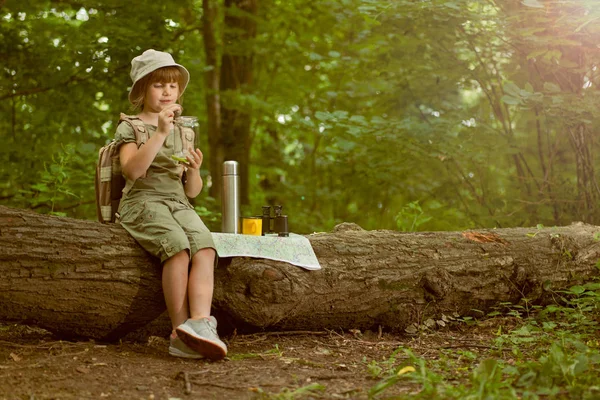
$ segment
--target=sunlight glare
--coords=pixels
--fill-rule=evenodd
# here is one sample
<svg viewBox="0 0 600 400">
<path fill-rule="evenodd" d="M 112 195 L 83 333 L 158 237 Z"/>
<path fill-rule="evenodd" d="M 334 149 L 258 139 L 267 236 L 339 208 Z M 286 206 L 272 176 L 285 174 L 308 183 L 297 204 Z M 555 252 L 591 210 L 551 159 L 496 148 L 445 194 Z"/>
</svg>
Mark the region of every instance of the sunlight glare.
<svg viewBox="0 0 600 400">
<path fill-rule="evenodd" d="M 89 20 L 89 16 L 86 10 L 83 7 L 79 9 L 76 14 L 76 19 L 80 21 L 84 21 L 84 22 Z"/>
</svg>

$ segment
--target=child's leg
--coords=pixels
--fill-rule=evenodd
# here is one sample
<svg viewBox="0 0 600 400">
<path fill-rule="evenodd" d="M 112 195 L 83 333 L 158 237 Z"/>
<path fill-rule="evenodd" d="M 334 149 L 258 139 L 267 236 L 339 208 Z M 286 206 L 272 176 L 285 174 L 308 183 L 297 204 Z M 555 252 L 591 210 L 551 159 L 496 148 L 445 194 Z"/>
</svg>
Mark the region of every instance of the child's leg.
<svg viewBox="0 0 600 400">
<path fill-rule="evenodd" d="M 190 348 L 200 354 L 212 360 L 221 360 L 227 355 L 227 346 L 218 336 L 216 319 L 210 315 L 213 291 L 215 251 L 211 248 L 205 248 L 198 251 L 192 258 L 192 266 L 188 286 L 188 296 L 190 308 L 191 318 L 176 329 L 178 337 Z"/>
<path fill-rule="evenodd" d="M 214 269 L 215 251 L 211 248 L 205 248 L 198 251 L 192 258 L 192 265 L 188 285 L 188 294 L 190 314 L 192 319 L 198 319 L 210 316 L 214 283 Z"/>
<path fill-rule="evenodd" d="M 189 316 L 188 299 L 188 278 L 189 256 L 187 250 L 183 250 L 168 259 L 163 265 L 162 280 L 162 285 L 168 312 L 170 317 L 173 329 L 187 320 Z"/>
</svg>

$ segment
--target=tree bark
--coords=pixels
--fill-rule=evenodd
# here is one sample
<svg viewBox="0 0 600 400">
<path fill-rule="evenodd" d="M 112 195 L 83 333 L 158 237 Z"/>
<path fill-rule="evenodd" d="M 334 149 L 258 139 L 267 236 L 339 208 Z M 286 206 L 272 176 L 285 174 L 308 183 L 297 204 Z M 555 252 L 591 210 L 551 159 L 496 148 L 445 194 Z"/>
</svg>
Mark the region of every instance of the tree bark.
<svg viewBox="0 0 600 400">
<path fill-rule="evenodd" d="M 203 0 L 203 5 L 202 28 L 206 59 L 206 64 L 209 67 L 205 73 L 206 96 L 205 94 L 207 111 L 209 146 L 211 153 L 209 160 L 210 172 L 213 178 L 209 192 L 212 197 L 220 198 L 221 192 L 221 168 L 224 158 L 221 135 L 220 78 L 220 67 L 218 64 L 218 53 L 217 26 L 215 22 L 217 18 L 217 5 L 215 0 Z"/>
<path fill-rule="evenodd" d="M 600 228 L 579 223 L 570 226 L 553 228 L 522 228 L 474 231 L 405 233 L 394 231 L 365 231 L 352 224 L 341 224 L 331 233 L 308 235 L 322 268 L 318 271 L 309 271 L 285 263 L 262 259 L 240 258 L 220 259 L 215 272 L 214 310 L 223 332 L 235 328 L 240 332 L 267 330 L 371 329 L 380 326 L 385 329 L 401 330 L 430 318 L 441 318 L 442 314 L 479 315 L 474 309 L 485 312 L 502 302 L 517 302 L 523 298 L 542 305 L 554 290 L 581 282 L 598 273 L 595 265 L 600 257 L 600 244 L 594 237 Z M 118 225 L 50 216 L 0 206 L 0 320 L 32 323 L 66 337 L 84 337 L 112 340 L 128 335 L 166 335 L 170 330 L 161 289 L 160 266 Z"/>
<path fill-rule="evenodd" d="M 249 204 L 249 180 L 250 150 L 251 145 L 250 136 L 251 117 L 247 104 L 241 104 L 241 95 L 248 93 L 253 81 L 253 40 L 256 35 L 256 20 L 251 17 L 257 15 L 258 0 L 225 0 L 225 27 L 223 52 L 221 64 L 221 84 L 222 98 L 227 98 L 221 108 L 221 129 L 223 152 L 225 159 L 238 161 L 240 170 L 240 199 L 242 204 Z M 240 16 L 240 11 L 250 16 Z M 231 9 L 237 9 L 233 13 Z"/>
</svg>

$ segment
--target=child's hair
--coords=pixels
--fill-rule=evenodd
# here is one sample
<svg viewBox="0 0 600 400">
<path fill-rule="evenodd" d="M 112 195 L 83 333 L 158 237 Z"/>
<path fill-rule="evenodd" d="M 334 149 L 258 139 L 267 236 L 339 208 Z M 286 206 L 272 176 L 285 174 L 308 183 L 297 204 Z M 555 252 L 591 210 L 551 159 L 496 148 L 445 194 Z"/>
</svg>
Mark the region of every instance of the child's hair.
<svg viewBox="0 0 600 400">
<path fill-rule="evenodd" d="M 165 84 L 176 82 L 178 83 L 180 92 L 185 83 L 185 78 L 178 67 L 172 66 L 159 68 L 140 79 L 134 86 L 132 96 L 132 109 L 135 110 L 139 109 L 143 110 L 145 95 L 148 87 L 157 82 Z M 182 96 L 180 96 L 177 103 L 182 104 Z"/>
</svg>

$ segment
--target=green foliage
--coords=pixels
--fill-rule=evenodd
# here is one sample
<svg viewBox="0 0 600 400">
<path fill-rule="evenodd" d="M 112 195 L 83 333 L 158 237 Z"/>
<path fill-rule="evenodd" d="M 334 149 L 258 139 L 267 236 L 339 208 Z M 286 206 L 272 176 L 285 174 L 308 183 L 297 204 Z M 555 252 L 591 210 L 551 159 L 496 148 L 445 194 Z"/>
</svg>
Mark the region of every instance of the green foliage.
<svg viewBox="0 0 600 400">
<path fill-rule="evenodd" d="M 600 387 L 595 385 L 600 377 L 600 351 L 577 341 L 552 342 L 536 360 L 520 360 L 515 366 L 507 365 L 504 361 L 486 357 L 477 362 L 463 383 L 451 383 L 456 380 L 456 364 L 445 369 L 441 368 L 439 362 L 428 362 L 417 356 L 410 350 L 406 350 L 409 365 L 398 369 L 375 385 L 369 390 L 369 398 L 379 398 L 391 386 L 403 383 L 415 383 L 419 385 L 419 390 L 416 394 L 402 396 L 397 398 L 433 399 L 536 399 L 560 394 L 565 398 L 584 398 L 591 399 L 599 393 Z"/>
<path fill-rule="evenodd" d="M 77 149 L 74 144 L 62 145 L 60 151 L 51 155 L 48 163 L 44 162 L 42 170 L 32 173 L 35 183 L 20 190 L 15 196 L 16 201 L 38 211 L 61 216 L 67 215 L 69 204 L 78 203 L 83 195 L 93 183 L 93 166 L 87 165 L 85 160 L 88 154 L 85 149 Z"/>
<path fill-rule="evenodd" d="M 600 279 L 583 285 L 573 286 L 567 290 L 563 290 L 556 292 L 558 304 L 547 306 L 541 313 L 541 318 L 548 318 L 552 315 L 560 318 L 559 327 L 563 328 L 575 333 L 589 334 L 597 331 L 600 324 Z"/>
<path fill-rule="evenodd" d="M 406 204 L 400 211 L 396 216 L 396 220 L 397 226 L 400 231 L 409 232 L 415 231 L 421 225 L 431 220 L 433 217 L 426 216 L 424 212 L 417 201 Z"/>
<path fill-rule="evenodd" d="M 369 362 L 367 362 L 366 358 L 362 361 L 367 365 L 367 369 L 372 379 L 373 378 L 378 378 L 384 375 L 388 375 L 394 373 L 399 362 L 397 359 L 398 354 L 404 350 L 401 348 L 397 348 L 387 359 L 380 361 L 372 360 Z"/>
<path fill-rule="evenodd" d="M 253 78 L 250 86 L 221 93 L 222 105 L 250 114 L 251 124 L 249 179 L 251 199 L 245 207 L 249 215 L 259 214 L 261 204 L 283 204 L 294 232 L 326 231 L 342 221 L 355 222 L 367 229 L 433 230 L 567 224 L 575 220 L 600 224 L 595 172 L 598 142 L 592 139 L 598 125 L 596 65 L 600 59 L 598 23 L 600 5 L 593 0 L 575 2 L 440 0 L 421 2 L 406 0 L 281 1 L 259 0 L 255 38 L 240 37 L 236 27 L 223 25 L 223 3 L 218 3 L 217 39 L 226 31 L 227 41 L 217 43 L 221 54 L 253 54 Z M 170 51 L 190 70 L 192 79 L 183 102 L 187 113 L 198 115 L 206 128 L 203 39 L 201 29 L 202 1 L 143 2 L 134 11 L 115 0 L 104 2 L 22 2 L 7 0 L 0 11 L 0 53 L 4 55 L 0 85 L 0 140 L 0 204 L 81 218 L 95 219 L 92 175 L 98 148 L 112 138 L 119 112 L 130 112 L 126 97 L 130 59 L 148 47 Z M 59 187 L 58 176 L 53 183 L 42 180 L 42 172 L 68 144 L 76 149 L 70 165 L 62 164 L 61 188 L 41 203 L 41 190 Z M 219 202 L 203 193 L 195 204 L 217 230 Z M 201 170 L 207 184 L 220 178 L 218 171 L 208 171 L 208 161 Z M 200 143 L 209 144 L 207 130 L 202 130 Z M 204 144 L 205 160 L 209 160 L 213 149 Z M 241 11 L 230 9 L 229 16 Z"/>
<path fill-rule="evenodd" d="M 305 398 L 314 398 L 311 396 L 317 395 L 325 390 L 325 386 L 317 383 L 313 383 L 293 390 L 286 388 L 276 394 L 266 392 L 260 388 L 257 389 L 258 397 L 256 398 L 267 400 L 293 400 Z"/>
<path fill-rule="evenodd" d="M 36 193 L 31 193 L 32 201 L 32 207 L 36 207 L 40 205 L 47 205 L 51 214 L 64 215 L 64 213 L 55 213 L 55 203 L 62 201 L 69 197 L 77 197 L 77 195 L 71 192 L 68 188 L 69 179 L 73 172 L 67 169 L 73 165 L 71 162 L 73 158 L 74 148 L 71 144 L 65 148 L 65 152 L 56 156 L 52 156 L 52 163 L 45 168 L 40 177 L 40 182 L 31 186 L 31 189 Z"/>
<path fill-rule="evenodd" d="M 372 361 L 367 365 L 370 377 L 381 378 L 369 391 L 369 398 L 380 398 L 394 385 L 418 384 L 418 389 L 411 394 L 392 398 L 439 399 L 529 399 L 552 398 L 594 399 L 600 396 L 600 344 L 597 335 L 600 318 L 600 278 L 589 282 L 554 292 L 556 302 L 545 307 L 535 307 L 525 300 L 523 306 L 506 303 L 490 314 L 495 318 L 503 318 L 503 314 L 518 318 L 523 323 L 508 332 L 502 332 L 501 322 L 490 353 L 505 357 L 497 358 L 461 350 L 453 351 L 441 350 L 438 359 L 426 360 L 417 356 L 412 349 L 398 348 L 389 359 L 395 361 L 400 351 L 407 355 L 402 363 L 392 363 L 390 368 L 383 368 L 381 363 Z"/>
</svg>

